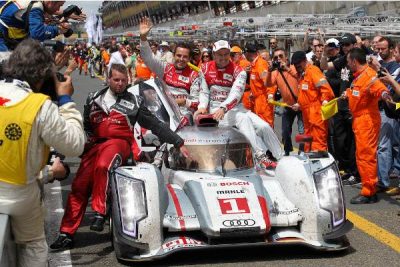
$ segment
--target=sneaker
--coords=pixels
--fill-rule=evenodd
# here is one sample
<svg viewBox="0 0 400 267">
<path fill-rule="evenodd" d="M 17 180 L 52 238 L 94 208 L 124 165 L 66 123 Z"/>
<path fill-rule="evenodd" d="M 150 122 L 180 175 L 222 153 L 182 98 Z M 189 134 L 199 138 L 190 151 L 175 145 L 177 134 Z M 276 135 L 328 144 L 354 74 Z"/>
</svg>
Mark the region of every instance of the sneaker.
<svg viewBox="0 0 400 267">
<path fill-rule="evenodd" d="M 343 185 L 348 186 L 352 186 L 361 184 L 361 182 L 360 178 L 356 177 L 352 175 L 353 176 L 351 176 L 347 179 L 342 181 Z"/>
<path fill-rule="evenodd" d="M 90 230 L 99 232 L 103 231 L 104 228 L 105 218 L 104 216 L 98 213 L 96 213 L 93 221 L 90 227 Z"/>
<path fill-rule="evenodd" d="M 73 248 L 73 240 L 72 236 L 66 233 L 60 233 L 60 234 L 57 239 L 54 243 L 50 245 L 50 248 L 54 250 L 64 250 Z"/>
<path fill-rule="evenodd" d="M 392 196 L 400 195 L 400 187 L 396 187 L 389 189 L 386 191 L 385 192 L 387 195 Z"/>
<path fill-rule="evenodd" d="M 378 198 L 376 194 L 372 196 L 367 196 L 359 195 L 352 198 L 350 201 L 351 204 L 370 204 L 378 202 Z"/>
<path fill-rule="evenodd" d="M 270 159 L 265 155 L 262 156 L 257 158 L 259 166 L 263 169 L 268 170 L 275 170 L 278 163 Z"/>
</svg>

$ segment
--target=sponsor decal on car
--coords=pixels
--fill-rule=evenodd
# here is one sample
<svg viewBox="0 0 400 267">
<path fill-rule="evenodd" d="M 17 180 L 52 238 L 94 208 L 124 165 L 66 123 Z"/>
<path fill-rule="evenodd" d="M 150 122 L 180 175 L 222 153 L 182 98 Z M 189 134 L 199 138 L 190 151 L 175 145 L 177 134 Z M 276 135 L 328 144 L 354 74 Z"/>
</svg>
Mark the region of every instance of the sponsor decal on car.
<svg viewBox="0 0 400 267">
<path fill-rule="evenodd" d="M 218 184 L 214 182 L 211 182 L 207 183 L 207 186 L 210 187 L 214 187 L 218 186 Z"/>
<path fill-rule="evenodd" d="M 206 245 L 202 242 L 194 239 L 183 237 L 177 239 L 170 241 L 169 241 L 162 245 L 162 249 L 166 252 L 174 250 L 179 248 L 192 247 L 197 247 Z"/>
<path fill-rule="evenodd" d="M 256 222 L 252 219 L 233 219 L 229 220 L 224 220 L 222 224 L 226 227 L 243 227 L 254 226 Z"/>
<path fill-rule="evenodd" d="M 164 218 L 171 220 L 178 220 L 193 219 L 197 218 L 197 215 L 193 214 L 194 215 L 187 215 L 179 216 L 175 215 L 165 214 Z"/>
<path fill-rule="evenodd" d="M 217 190 L 216 193 L 219 194 L 244 194 L 245 192 L 245 190 L 241 189 L 234 189 L 230 190 Z"/>
<path fill-rule="evenodd" d="M 220 182 L 219 185 L 222 186 L 238 186 L 238 185 L 242 186 L 246 185 L 250 185 L 250 183 L 246 181 L 234 181 L 232 182 Z"/>
<path fill-rule="evenodd" d="M 222 198 L 218 199 L 218 200 L 222 214 L 245 214 L 250 213 L 250 209 L 246 198 L 232 198 L 220 199 Z"/>
</svg>

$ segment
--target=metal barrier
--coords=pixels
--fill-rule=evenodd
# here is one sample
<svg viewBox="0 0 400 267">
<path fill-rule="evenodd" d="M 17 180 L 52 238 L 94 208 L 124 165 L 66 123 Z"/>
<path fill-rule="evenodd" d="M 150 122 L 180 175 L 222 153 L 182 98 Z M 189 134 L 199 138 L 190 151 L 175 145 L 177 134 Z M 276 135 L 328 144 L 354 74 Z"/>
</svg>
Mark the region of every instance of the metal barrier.
<svg viewBox="0 0 400 267">
<path fill-rule="evenodd" d="M 16 265 L 16 246 L 14 242 L 12 240 L 10 228 L 10 220 L 8 215 L 0 214 L 0 266 L 9 267 L 15 267 Z"/>
</svg>

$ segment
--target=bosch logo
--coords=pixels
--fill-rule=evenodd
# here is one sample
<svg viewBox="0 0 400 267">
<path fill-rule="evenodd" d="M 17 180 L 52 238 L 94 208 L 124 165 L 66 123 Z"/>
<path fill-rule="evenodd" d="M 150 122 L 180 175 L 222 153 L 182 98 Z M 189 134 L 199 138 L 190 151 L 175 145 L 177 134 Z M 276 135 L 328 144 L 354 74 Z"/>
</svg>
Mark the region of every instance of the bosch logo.
<svg viewBox="0 0 400 267">
<path fill-rule="evenodd" d="M 237 186 L 250 185 L 250 183 L 249 182 L 239 181 L 237 182 L 222 182 L 221 181 L 220 186 Z"/>
<path fill-rule="evenodd" d="M 255 225 L 255 221 L 252 219 L 235 219 L 231 220 L 227 220 L 223 221 L 223 225 L 226 227 L 242 227 L 253 226 Z"/>
</svg>

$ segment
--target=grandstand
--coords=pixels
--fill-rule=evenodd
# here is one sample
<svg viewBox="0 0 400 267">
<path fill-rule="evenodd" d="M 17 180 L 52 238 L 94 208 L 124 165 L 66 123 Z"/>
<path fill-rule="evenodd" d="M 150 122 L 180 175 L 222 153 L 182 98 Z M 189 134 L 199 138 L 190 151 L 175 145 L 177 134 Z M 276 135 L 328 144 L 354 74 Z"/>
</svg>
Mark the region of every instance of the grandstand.
<svg viewBox="0 0 400 267">
<path fill-rule="evenodd" d="M 152 31 L 152 38 L 160 40 L 177 40 L 181 39 L 212 40 L 219 38 L 242 41 L 251 39 L 260 40 L 270 37 L 277 37 L 281 40 L 290 40 L 294 42 L 303 40 L 305 32 L 309 29 L 311 30 L 310 37 L 316 34 L 317 29 L 321 29 L 324 37 L 337 36 L 345 32 L 359 33 L 362 37 L 369 37 L 379 33 L 392 37 L 396 39 L 400 38 L 400 19 L 398 15 L 400 8 L 400 2 L 394 1 L 390 2 L 373 1 L 363 2 L 355 1 L 351 2 L 339 1 L 223 1 L 186 1 L 124 2 L 104 1 L 102 8 L 104 25 L 106 29 L 105 34 L 117 36 L 137 36 L 138 29 L 137 25 L 142 17 L 149 16 L 155 25 Z"/>
</svg>

